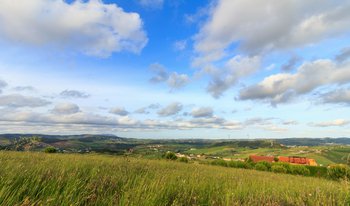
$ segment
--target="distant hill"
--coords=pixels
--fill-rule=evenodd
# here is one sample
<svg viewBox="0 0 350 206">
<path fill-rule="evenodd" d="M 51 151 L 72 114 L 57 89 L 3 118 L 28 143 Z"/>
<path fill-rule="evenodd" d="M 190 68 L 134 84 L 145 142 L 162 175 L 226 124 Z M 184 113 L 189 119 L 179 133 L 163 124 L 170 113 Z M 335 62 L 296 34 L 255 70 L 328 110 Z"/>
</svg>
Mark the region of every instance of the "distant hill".
<svg viewBox="0 0 350 206">
<path fill-rule="evenodd" d="M 85 134 L 75 135 L 55 135 L 37 134 L 0 134 L 0 138 L 10 139 L 14 139 L 22 137 L 31 137 L 36 136 L 45 139 L 57 139 L 61 140 L 76 139 L 81 139 L 100 140 L 105 140 L 112 139 L 114 140 L 119 139 L 121 140 L 126 138 L 119 137 L 115 135 L 106 134 L 106 135 Z"/>
<path fill-rule="evenodd" d="M 345 137 L 337 138 L 332 138 L 326 137 L 328 138 L 289 138 L 279 139 L 275 139 L 275 141 L 281 144 L 291 146 L 295 145 L 296 146 L 314 146 L 331 144 L 335 144 L 350 145 L 350 138 Z"/>
</svg>

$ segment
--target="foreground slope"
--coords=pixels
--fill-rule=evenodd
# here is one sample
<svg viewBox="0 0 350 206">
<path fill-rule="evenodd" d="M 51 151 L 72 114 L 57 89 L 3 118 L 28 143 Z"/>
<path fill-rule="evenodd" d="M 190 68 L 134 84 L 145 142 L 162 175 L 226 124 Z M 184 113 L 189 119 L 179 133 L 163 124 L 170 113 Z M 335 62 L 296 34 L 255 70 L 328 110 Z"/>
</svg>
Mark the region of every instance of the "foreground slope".
<svg viewBox="0 0 350 206">
<path fill-rule="evenodd" d="M 250 170 L 243 170 L 195 164 L 189 164 L 159 160 L 149 160 L 97 155 L 48 154 L 28 152 L 0 152 L 0 205 L 133 205 L 262 205 L 346 205 L 349 197 L 347 182 L 339 182 L 316 178 L 277 174 Z"/>
</svg>

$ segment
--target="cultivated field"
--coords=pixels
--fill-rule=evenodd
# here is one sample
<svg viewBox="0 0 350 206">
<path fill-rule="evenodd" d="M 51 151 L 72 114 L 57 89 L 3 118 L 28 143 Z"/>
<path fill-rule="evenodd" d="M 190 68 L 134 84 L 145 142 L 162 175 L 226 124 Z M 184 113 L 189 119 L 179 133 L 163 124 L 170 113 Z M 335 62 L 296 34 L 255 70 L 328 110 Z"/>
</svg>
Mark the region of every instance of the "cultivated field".
<svg viewBox="0 0 350 206">
<path fill-rule="evenodd" d="M 350 202 L 349 185 L 344 181 L 334 181 L 318 178 L 297 176 L 250 170 L 245 170 L 197 164 L 191 164 L 162 160 L 150 160 L 90 154 L 85 155 L 75 154 L 49 154 L 29 152 L 10 152 L 0 151 L 0 205 L 243 205 L 346 205 Z"/>
</svg>

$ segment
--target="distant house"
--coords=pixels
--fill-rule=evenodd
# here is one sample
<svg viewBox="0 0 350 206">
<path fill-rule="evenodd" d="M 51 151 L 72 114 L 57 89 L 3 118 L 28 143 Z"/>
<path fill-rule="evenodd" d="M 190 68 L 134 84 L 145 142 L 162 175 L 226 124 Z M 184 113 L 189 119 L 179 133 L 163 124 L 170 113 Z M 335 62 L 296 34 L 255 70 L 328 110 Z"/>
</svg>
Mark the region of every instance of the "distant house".
<svg viewBox="0 0 350 206">
<path fill-rule="evenodd" d="M 250 154 L 249 159 L 255 163 L 263 161 L 269 162 L 273 163 L 271 162 L 274 162 L 274 157 L 272 156 L 263 156 L 251 155 Z"/>
<path fill-rule="evenodd" d="M 316 160 L 308 158 L 304 157 L 288 156 L 289 157 L 283 156 L 279 156 L 278 158 L 278 162 L 284 162 L 292 164 L 308 165 L 313 166 L 317 166 Z M 270 163 L 275 162 L 275 157 L 271 156 L 265 156 L 251 155 L 250 154 L 249 159 L 255 163 L 263 161 L 270 162 Z"/>
<path fill-rule="evenodd" d="M 283 156 L 279 156 L 279 158 L 278 156 L 279 162 L 284 162 L 294 164 L 309 165 L 313 166 L 317 166 L 317 164 L 315 160 L 313 159 L 308 158 L 304 157 L 289 156 L 287 157 Z"/>
</svg>

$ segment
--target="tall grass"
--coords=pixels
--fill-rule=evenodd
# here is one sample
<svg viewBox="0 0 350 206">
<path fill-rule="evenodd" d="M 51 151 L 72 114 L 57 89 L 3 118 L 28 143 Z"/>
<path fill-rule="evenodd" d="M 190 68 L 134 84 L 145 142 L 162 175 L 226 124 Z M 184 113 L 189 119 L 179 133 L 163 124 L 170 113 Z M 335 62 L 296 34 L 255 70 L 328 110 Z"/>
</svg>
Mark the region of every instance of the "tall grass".
<svg viewBox="0 0 350 206">
<path fill-rule="evenodd" d="M 191 164 L 162 160 L 126 159 L 128 158 L 98 155 L 52 154 L 22 152 L 0 152 L 0 205 L 148 205 L 294 205 L 346 205 L 349 198 L 348 183 L 333 181 L 317 178 L 278 174 L 250 170 L 227 168 L 207 165 Z"/>
</svg>

